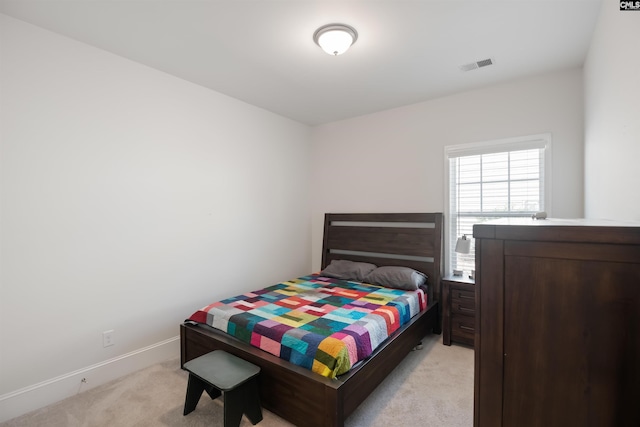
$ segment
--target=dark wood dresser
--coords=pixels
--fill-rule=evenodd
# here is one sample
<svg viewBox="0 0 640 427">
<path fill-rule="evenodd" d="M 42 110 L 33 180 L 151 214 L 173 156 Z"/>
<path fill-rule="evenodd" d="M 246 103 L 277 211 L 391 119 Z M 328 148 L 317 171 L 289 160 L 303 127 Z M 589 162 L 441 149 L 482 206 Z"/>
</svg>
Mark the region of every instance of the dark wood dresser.
<svg viewBox="0 0 640 427">
<path fill-rule="evenodd" d="M 640 224 L 624 224 L 583 220 L 517 220 L 513 219 L 473 226 L 476 245 L 476 314 L 474 427 L 580 426 L 640 427 Z"/>
<path fill-rule="evenodd" d="M 474 280 L 467 278 L 467 276 L 447 276 L 442 281 L 443 321 L 443 345 L 449 345 L 453 342 L 463 343 L 472 346 L 474 345 L 475 329 L 475 285 Z"/>
</svg>

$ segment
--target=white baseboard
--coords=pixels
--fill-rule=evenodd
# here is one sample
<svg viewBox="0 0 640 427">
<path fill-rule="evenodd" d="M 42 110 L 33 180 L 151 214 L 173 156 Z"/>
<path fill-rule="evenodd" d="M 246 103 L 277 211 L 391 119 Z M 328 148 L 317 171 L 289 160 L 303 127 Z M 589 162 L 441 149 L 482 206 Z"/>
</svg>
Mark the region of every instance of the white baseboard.
<svg viewBox="0 0 640 427">
<path fill-rule="evenodd" d="M 17 390 L 0 396 L 0 423 L 46 406 L 74 395 L 160 362 L 180 356 L 179 344 L 180 340 L 177 336 L 166 340 L 102 362 L 85 368 L 81 369 Z M 82 382 L 82 378 L 86 378 L 86 382 Z"/>
</svg>

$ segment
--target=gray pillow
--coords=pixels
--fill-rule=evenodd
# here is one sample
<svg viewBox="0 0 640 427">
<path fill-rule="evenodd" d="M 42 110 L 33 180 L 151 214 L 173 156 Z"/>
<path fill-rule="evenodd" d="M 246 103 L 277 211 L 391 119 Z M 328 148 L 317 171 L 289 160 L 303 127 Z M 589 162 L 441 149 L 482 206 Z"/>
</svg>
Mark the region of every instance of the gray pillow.
<svg viewBox="0 0 640 427">
<path fill-rule="evenodd" d="M 381 286 L 406 290 L 417 290 L 418 288 L 426 283 L 427 276 L 422 273 L 407 267 L 395 266 L 384 266 L 377 268 L 368 274 L 364 279 L 365 282 Z"/>
<path fill-rule="evenodd" d="M 336 278 L 346 280 L 353 280 L 362 282 L 367 275 L 376 268 L 376 265 L 362 262 L 356 262 L 345 260 L 332 260 L 331 262 L 320 274 L 327 277 Z"/>
</svg>

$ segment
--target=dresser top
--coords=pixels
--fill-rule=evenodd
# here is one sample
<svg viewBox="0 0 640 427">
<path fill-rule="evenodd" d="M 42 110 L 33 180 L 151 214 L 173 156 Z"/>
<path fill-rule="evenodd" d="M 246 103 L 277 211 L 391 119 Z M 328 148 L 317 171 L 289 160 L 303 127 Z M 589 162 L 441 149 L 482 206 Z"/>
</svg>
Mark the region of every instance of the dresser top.
<svg viewBox="0 0 640 427">
<path fill-rule="evenodd" d="M 473 238 L 512 240 L 553 241 L 627 244 L 640 244 L 640 222 L 629 222 L 589 219 L 557 219 L 553 218 L 536 220 L 528 218 L 508 218 L 473 225 Z"/>
</svg>

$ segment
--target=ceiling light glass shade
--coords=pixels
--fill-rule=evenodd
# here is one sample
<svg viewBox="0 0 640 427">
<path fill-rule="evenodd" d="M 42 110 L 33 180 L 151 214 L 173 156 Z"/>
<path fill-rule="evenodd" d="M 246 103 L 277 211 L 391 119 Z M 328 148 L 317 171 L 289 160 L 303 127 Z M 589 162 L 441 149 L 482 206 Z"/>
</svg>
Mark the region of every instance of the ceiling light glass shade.
<svg viewBox="0 0 640 427">
<path fill-rule="evenodd" d="M 319 28 L 314 34 L 313 38 L 315 43 L 319 45 L 324 51 L 331 55 L 337 56 L 345 52 L 356 41 L 358 36 L 356 30 L 349 26 L 342 24 L 330 24 Z"/>
</svg>

